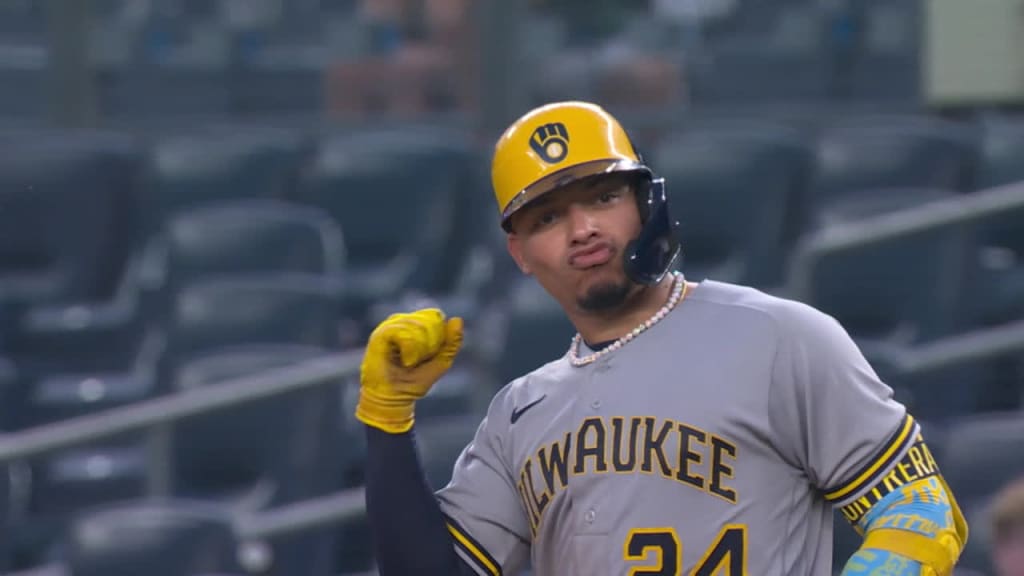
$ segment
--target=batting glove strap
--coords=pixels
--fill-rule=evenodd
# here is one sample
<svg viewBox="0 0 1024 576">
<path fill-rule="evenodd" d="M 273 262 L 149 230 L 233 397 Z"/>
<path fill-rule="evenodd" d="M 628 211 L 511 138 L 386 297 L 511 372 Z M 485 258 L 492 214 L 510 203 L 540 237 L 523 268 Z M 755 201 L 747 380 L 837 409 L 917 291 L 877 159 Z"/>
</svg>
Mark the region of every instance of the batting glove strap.
<svg viewBox="0 0 1024 576">
<path fill-rule="evenodd" d="M 364 387 L 360 391 L 360 397 L 355 412 L 356 418 L 367 425 L 392 434 L 399 434 L 407 432 L 412 428 L 414 421 L 414 402 L 407 399 L 398 399 L 378 394 L 372 390 Z"/>
</svg>

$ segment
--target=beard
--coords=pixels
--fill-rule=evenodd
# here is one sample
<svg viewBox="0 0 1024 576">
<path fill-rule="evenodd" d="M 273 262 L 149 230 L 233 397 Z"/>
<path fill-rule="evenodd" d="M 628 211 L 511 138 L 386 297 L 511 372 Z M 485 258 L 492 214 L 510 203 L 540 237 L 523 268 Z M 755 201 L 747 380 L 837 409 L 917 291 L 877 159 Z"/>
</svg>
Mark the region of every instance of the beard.
<svg viewBox="0 0 1024 576">
<path fill-rule="evenodd" d="M 597 284 L 589 288 L 584 295 L 577 300 L 577 305 L 583 310 L 589 312 L 605 312 L 619 308 L 625 304 L 631 292 L 631 283 L 625 279 L 619 282 L 609 281 Z"/>
</svg>

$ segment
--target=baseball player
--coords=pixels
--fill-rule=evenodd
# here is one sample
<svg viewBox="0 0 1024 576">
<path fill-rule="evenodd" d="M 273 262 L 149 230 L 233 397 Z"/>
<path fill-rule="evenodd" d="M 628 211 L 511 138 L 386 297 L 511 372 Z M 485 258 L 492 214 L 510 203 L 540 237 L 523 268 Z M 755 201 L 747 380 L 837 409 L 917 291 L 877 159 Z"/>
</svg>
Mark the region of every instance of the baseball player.
<svg viewBox="0 0 1024 576">
<path fill-rule="evenodd" d="M 414 404 L 450 366 L 462 343 L 462 322 L 434 308 L 393 315 L 375 328 L 366 348 L 356 415 L 368 431 L 367 506 L 382 575 L 439 574 L 518 575 L 525 565 L 541 576 L 590 575 L 794 576 L 831 574 L 832 513 L 837 506 L 865 540 L 842 574 L 950 575 L 965 543 L 968 527 L 914 420 L 875 373 L 835 319 L 804 304 L 716 280 L 688 281 L 671 265 L 680 253 L 661 178 L 642 160 L 619 122 L 596 104 L 563 101 L 534 109 L 513 123 L 496 143 L 491 176 L 510 254 L 523 272 L 533 276 L 560 304 L 578 332 L 562 356 L 508 383 L 496 394 L 473 439 L 457 460 L 449 485 L 432 494 L 418 465 L 414 439 Z"/>
</svg>

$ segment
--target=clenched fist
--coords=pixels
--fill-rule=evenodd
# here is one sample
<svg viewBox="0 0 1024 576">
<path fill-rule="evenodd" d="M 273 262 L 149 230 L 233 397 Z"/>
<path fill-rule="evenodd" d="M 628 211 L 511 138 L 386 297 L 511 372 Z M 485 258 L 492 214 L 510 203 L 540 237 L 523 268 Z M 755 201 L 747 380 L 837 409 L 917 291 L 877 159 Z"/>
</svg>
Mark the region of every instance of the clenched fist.
<svg viewBox="0 0 1024 576">
<path fill-rule="evenodd" d="M 414 405 L 451 366 L 462 344 L 463 326 L 461 318 L 455 317 L 447 319 L 440 309 L 428 308 L 409 313 L 393 314 L 377 326 L 369 338 L 361 367 L 360 380 L 360 395 L 355 414 L 358 419 L 364 423 L 390 433 L 399 434 L 411 429 L 414 419 Z"/>
</svg>

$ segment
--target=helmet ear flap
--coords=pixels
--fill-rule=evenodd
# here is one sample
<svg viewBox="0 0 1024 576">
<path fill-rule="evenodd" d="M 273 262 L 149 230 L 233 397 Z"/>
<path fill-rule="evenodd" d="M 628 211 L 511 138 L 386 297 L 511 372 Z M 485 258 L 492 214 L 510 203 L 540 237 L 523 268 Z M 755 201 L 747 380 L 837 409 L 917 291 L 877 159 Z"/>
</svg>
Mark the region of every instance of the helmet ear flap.
<svg viewBox="0 0 1024 576">
<path fill-rule="evenodd" d="M 655 175 L 648 173 L 638 173 L 633 180 L 635 198 L 637 205 L 641 222 L 646 223 L 650 215 L 651 204 L 650 200 L 654 185 Z"/>
<path fill-rule="evenodd" d="M 649 179 L 643 178 L 637 188 L 637 200 L 643 225 L 637 238 L 629 243 L 626 250 L 624 264 L 627 275 L 635 282 L 648 285 L 656 284 L 662 280 L 680 254 L 681 249 L 676 233 L 678 223 L 673 221 L 669 212 L 664 180 L 661 176 Z"/>
</svg>

